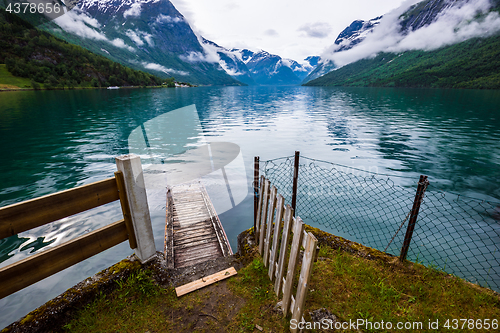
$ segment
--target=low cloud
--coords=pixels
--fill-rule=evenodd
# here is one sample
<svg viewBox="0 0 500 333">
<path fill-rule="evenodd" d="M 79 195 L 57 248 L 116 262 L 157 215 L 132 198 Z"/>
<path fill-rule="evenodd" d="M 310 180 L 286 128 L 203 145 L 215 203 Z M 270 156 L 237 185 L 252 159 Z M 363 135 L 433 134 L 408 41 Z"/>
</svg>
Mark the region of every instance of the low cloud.
<svg viewBox="0 0 500 333">
<path fill-rule="evenodd" d="M 230 2 L 232 3 L 228 3 L 224 6 L 226 10 L 235 10 L 240 8 L 240 5 L 239 4 L 235 2 Z"/>
<path fill-rule="evenodd" d="M 183 18 L 179 17 L 173 17 L 166 15 L 161 14 L 156 17 L 156 23 L 162 24 L 167 23 L 176 23 L 183 22 L 184 20 Z"/>
<path fill-rule="evenodd" d="M 183 55 L 179 56 L 181 60 L 192 63 L 199 62 L 213 62 L 211 63 L 219 62 L 219 57 L 216 53 L 214 54 L 211 52 L 207 54 L 200 52 L 199 52 L 192 51 L 187 54 L 189 55 Z"/>
<path fill-rule="evenodd" d="M 178 75 L 185 76 L 189 75 L 189 73 L 184 71 L 177 70 L 165 67 L 165 66 L 155 63 L 140 62 L 139 64 L 143 66 L 144 68 L 157 71 L 162 72 L 168 75 Z"/>
<path fill-rule="evenodd" d="M 297 29 L 297 31 L 301 32 L 307 37 L 320 38 L 324 38 L 328 37 L 332 30 L 332 27 L 327 23 L 321 22 L 318 22 L 314 23 L 309 23 L 304 25 Z"/>
<path fill-rule="evenodd" d="M 264 31 L 264 35 L 271 36 L 279 36 L 279 34 L 276 30 L 272 29 L 267 29 L 269 30 Z"/>
<path fill-rule="evenodd" d="M 126 36 L 130 38 L 136 45 L 140 46 L 144 45 L 144 41 L 139 37 L 137 33 L 129 29 L 125 32 Z"/>
<path fill-rule="evenodd" d="M 247 73 L 240 72 L 236 69 L 238 68 L 233 68 L 229 67 L 225 61 L 221 60 L 220 63 L 221 66 L 228 75 L 233 76 L 238 76 L 246 74 Z"/>
<path fill-rule="evenodd" d="M 64 30 L 75 34 L 81 37 L 98 40 L 107 40 L 106 36 L 93 28 L 100 28 L 100 25 L 97 20 L 88 16 L 87 14 L 78 10 L 73 10 L 55 19 L 54 22 L 60 26 Z"/>
<path fill-rule="evenodd" d="M 134 48 L 131 47 L 125 44 L 125 43 L 122 39 L 118 38 L 114 39 L 115 40 L 110 41 L 111 44 L 117 47 L 129 50 L 129 51 L 133 52 L 135 51 Z"/>
<path fill-rule="evenodd" d="M 131 39 L 135 44 L 139 46 L 143 46 L 144 44 L 144 39 L 149 46 L 154 46 L 152 35 L 142 31 L 136 30 L 138 31 L 134 31 L 130 29 L 129 29 L 125 31 L 125 35 Z"/>
<path fill-rule="evenodd" d="M 142 36 L 149 46 L 154 46 L 153 37 L 152 35 L 144 32 L 141 32 L 141 34 Z"/>
<path fill-rule="evenodd" d="M 133 48 L 125 44 L 123 40 L 118 38 L 110 41 L 104 34 L 96 29 L 100 28 L 99 22 L 80 10 L 75 9 L 55 19 L 54 22 L 64 30 L 84 38 L 98 40 L 107 42 L 117 47 L 126 49 L 132 52 L 134 52 Z"/>
<path fill-rule="evenodd" d="M 124 10 L 123 16 L 125 19 L 130 16 L 135 17 L 139 16 L 141 12 L 141 4 L 137 2 L 135 3 L 133 3 L 129 9 L 125 11 Z"/>
<path fill-rule="evenodd" d="M 420 1 L 408 0 L 400 7 L 385 15 L 378 26 L 360 43 L 350 50 L 333 53 L 340 46 L 336 45 L 329 48 L 322 57 L 335 63 L 339 67 L 361 59 L 373 57 L 382 52 L 391 52 L 395 53 L 413 50 L 424 50 L 428 51 L 467 40 L 474 37 L 486 37 L 500 31 L 500 15 L 496 12 L 487 13 L 491 5 L 490 0 L 472 0 L 453 5 L 445 10 L 430 24 L 414 31 L 411 31 L 405 35 L 399 31 L 400 27 L 399 23 L 400 17 L 409 7 Z M 480 20 L 475 19 L 478 14 L 484 15 Z"/>
</svg>

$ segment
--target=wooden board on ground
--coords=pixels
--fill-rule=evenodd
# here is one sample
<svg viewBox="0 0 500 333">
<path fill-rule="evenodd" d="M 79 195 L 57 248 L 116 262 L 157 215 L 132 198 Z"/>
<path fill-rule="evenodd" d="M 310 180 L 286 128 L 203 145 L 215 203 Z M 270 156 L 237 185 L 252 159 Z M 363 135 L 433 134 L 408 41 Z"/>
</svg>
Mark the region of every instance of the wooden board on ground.
<svg viewBox="0 0 500 333">
<path fill-rule="evenodd" d="M 176 293 L 178 297 L 212 284 L 219 281 L 226 279 L 237 274 L 237 272 L 234 267 L 229 268 L 211 275 L 204 277 L 200 279 L 184 285 L 176 288 Z"/>
</svg>

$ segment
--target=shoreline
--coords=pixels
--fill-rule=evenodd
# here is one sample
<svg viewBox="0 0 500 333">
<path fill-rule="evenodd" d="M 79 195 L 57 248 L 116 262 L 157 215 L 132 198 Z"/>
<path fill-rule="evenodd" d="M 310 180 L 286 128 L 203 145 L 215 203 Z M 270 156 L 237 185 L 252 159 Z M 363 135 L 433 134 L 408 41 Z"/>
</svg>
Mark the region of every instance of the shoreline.
<svg viewBox="0 0 500 333">
<path fill-rule="evenodd" d="M 124 87 L 119 87 L 119 89 L 108 89 L 108 87 L 76 87 L 71 89 L 67 88 L 42 89 L 26 88 L 21 88 L 21 87 L 10 89 L 6 89 L 0 88 L 0 92 L 21 91 L 42 91 L 59 90 L 57 91 L 70 90 L 109 90 L 132 89 L 138 89 L 142 88 L 151 89 L 156 88 L 154 89 L 165 88 L 180 88 L 182 87 L 178 87 L 156 86 L 122 86 Z M 183 85 L 182 88 L 184 87 Z"/>
<path fill-rule="evenodd" d="M 160 287 L 166 289 L 179 286 L 233 266 L 239 271 L 255 264 L 257 251 L 253 234 L 253 228 L 241 232 L 238 236 L 238 250 L 235 254 L 193 266 L 168 270 L 163 252 L 158 252 L 154 259 L 142 265 L 133 255 L 81 282 L 19 319 L 0 331 L 1 333 L 59 331 L 82 309 L 99 297 L 110 294 L 117 289 L 119 284 L 135 274 L 145 271 L 152 271 L 152 281 Z M 484 294 L 496 299 L 495 303 L 500 304 L 500 294 L 494 291 L 466 281 L 438 270 L 407 261 L 401 263 L 397 257 L 306 225 L 306 231 L 313 233 L 318 240 L 320 247 L 334 253 L 351 256 L 356 260 L 364 260 L 379 268 L 383 277 L 387 269 L 400 272 L 413 277 L 418 271 L 422 271 L 429 276 L 436 276 L 440 284 L 451 283 L 462 283 L 464 287 L 475 293 Z M 324 265 L 332 260 L 327 257 L 320 255 L 317 265 Z M 320 270 L 313 273 L 320 281 L 326 272 Z M 344 314 L 343 320 L 347 320 Z"/>
</svg>

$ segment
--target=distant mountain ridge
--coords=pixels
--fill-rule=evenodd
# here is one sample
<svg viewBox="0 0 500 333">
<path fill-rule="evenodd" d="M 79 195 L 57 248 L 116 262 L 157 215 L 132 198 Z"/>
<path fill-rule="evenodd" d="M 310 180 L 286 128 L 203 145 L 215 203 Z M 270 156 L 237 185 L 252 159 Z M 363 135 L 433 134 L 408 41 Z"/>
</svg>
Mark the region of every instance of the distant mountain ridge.
<svg viewBox="0 0 500 333">
<path fill-rule="evenodd" d="M 72 11 L 59 18 L 52 23 L 40 27 L 68 41 L 82 46 L 96 53 L 133 68 L 144 70 L 162 77 L 174 77 L 179 81 L 185 81 L 197 84 L 208 85 L 240 85 L 241 83 L 228 75 L 215 59 L 208 53 L 200 42 L 200 38 L 195 34 L 182 14 L 167 0 L 79 0 Z"/>
<path fill-rule="evenodd" d="M 385 25 L 387 34 L 396 31 L 399 42 L 387 48 L 387 50 L 402 50 L 394 52 L 381 51 L 377 54 L 369 54 L 360 60 L 353 62 L 306 83 L 306 85 L 339 85 L 417 87 L 478 88 L 500 89 L 500 0 L 425 0 L 412 5 L 400 15 L 395 17 L 397 24 L 392 31 Z M 321 69 L 325 70 L 335 62 L 330 59 L 319 64 L 316 70 L 311 73 L 308 79 Z M 362 45 L 367 49 L 367 43 L 361 44 L 362 40 L 348 49 L 349 54 L 356 56 L 357 49 Z M 353 29 L 348 37 L 358 33 L 362 29 Z M 374 27 L 365 37 L 375 33 Z M 371 39 L 372 46 L 378 39 Z M 346 52 L 337 48 L 334 52 Z M 382 42 L 384 36 L 379 33 Z M 418 47 L 422 50 L 413 50 Z"/>
<path fill-rule="evenodd" d="M 239 85 L 246 84 L 281 85 L 300 84 L 317 63 L 318 57 L 308 57 L 312 62 L 306 61 L 302 64 L 262 50 L 256 52 L 249 50 L 227 49 L 195 33 L 183 15 L 167 0 L 66 0 L 67 13 L 50 21 L 42 15 L 25 17 L 33 24 L 57 37 L 133 69 L 142 70 L 163 78 L 174 78 L 178 81 L 183 81 L 201 85 Z M 8 0 L 0 0 L 1 7 Z"/>
<path fill-rule="evenodd" d="M 235 79 L 249 85 L 289 85 L 300 84 L 303 80 L 314 67 L 310 64 L 309 60 L 305 59 L 305 64 L 300 64 L 295 60 L 283 58 L 263 50 L 255 52 L 247 49 L 237 49 L 239 48 L 227 49 L 203 38 L 203 43 L 212 47 L 219 57 L 219 63 L 224 70 Z M 312 56 L 308 58 L 314 62 L 318 60 Z"/>
<path fill-rule="evenodd" d="M 351 49 L 365 39 L 368 34 L 372 33 L 374 28 L 380 23 L 382 16 L 380 16 L 367 21 L 359 20 L 354 21 L 339 34 L 335 41 L 333 47 L 332 45 L 333 52 L 339 52 Z M 323 60 L 325 61 L 320 61 L 304 80 L 304 84 L 330 72 L 337 67 L 335 63 L 328 59 Z"/>
<path fill-rule="evenodd" d="M 377 33 L 382 20 L 371 26 L 363 21 L 355 21 L 338 36 L 344 40 L 330 48 L 332 55 L 325 55 L 324 59 L 306 79 L 306 85 L 369 85 L 384 86 L 486 88 L 500 86 L 493 77 L 500 72 L 499 54 L 481 47 L 482 40 L 491 47 L 496 46 L 496 36 L 489 37 L 500 25 L 500 0 L 425 0 L 412 5 L 398 15 L 397 11 L 389 13 L 383 29 Z M 334 59 L 340 59 L 343 54 L 362 59 L 339 68 Z M 397 41 L 392 45 L 387 45 L 386 50 L 397 50 L 392 52 L 379 48 L 377 56 L 376 37 L 381 39 L 379 44 L 386 43 L 388 39 L 384 39 L 384 33 Z M 466 42 L 476 36 L 480 38 L 478 42 Z M 476 70 L 469 68 L 472 63 L 476 63 Z M 364 42 L 369 36 L 371 45 Z M 481 79 L 485 75 L 491 78 L 487 80 Z M 411 50 L 420 47 L 421 51 Z M 371 47 L 373 51 L 365 52 Z"/>
<path fill-rule="evenodd" d="M 130 69 L 101 56 L 94 54 L 83 48 L 53 37 L 49 33 L 36 29 L 32 24 L 5 10 L 0 5 L 0 64 L 4 64 L 8 72 L 15 77 L 27 78 L 30 85 L 20 86 L 23 88 L 44 89 L 72 89 L 77 87 L 124 86 L 134 86 L 161 85 L 165 80 L 147 73 Z M 0 85 L 5 85 L 5 77 Z M 173 86 L 173 80 L 167 80 Z"/>
<path fill-rule="evenodd" d="M 135 69 L 144 70 L 161 77 L 173 77 L 177 80 L 204 85 L 279 84 L 300 84 L 313 67 L 307 64 L 303 65 L 293 60 L 270 54 L 264 51 L 256 52 L 248 50 L 229 50 L 203 38 L 194 32 L 185 18 L 169 0 L 74 0 L 67 3 L 74 9 L 57 19 L 39 27 L 71 43 L 82 46 L 95 53 Z M 254 60 L 247 62 L 248 56 Z"/>
</svg>

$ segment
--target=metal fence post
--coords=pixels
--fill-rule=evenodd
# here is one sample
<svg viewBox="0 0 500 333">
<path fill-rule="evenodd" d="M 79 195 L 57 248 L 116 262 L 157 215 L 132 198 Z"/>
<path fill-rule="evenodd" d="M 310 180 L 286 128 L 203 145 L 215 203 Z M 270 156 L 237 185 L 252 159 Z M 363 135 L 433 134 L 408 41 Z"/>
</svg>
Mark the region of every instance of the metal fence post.
<svg viewBox="0 0 500 333">
<path fill-rule="evenodd" d="M 254 161 L 254 232 L 256 232 L 257 214 L 259 198 L 258 199 L 259 183 L 259 160 L 260 160 L 259 156 L 255 156 Z"/>
<path fill-rule="evenodd" d="M 153 257 L 156 253 L 154 238 L 148 204 L 140 156 L 132 154 L 120 156 L 115 158 L 117 169 L 123 173 L 124 181 L 128 199 L 133 227 L 136 238 L 137 246 L 135 253 L 142 263 L 146 262 Z"/>
<path fill-rule="evenodd" d="M 426 189 L 429 183 L 427 179 L 427 176 L 421 175 L 418 184 L 417 190 L 414 201 L 410 216 L 410 218 L 407 230 L 401 251 L 399 259 L 403 262 L 406 258 L 409 248 L 414 229 L 417 219 L 421 203 Z"/>
<path fill-rule="evenodd" d="M 298 177 L 299 167 L 299 159 L 300 153 L 299 151 L 295 151 L 294 168 L 293 179 L 292 200 L 291 205 L 293 209 L 293 216 L 295 216 L 296 210 L 297 190 Z"/>
</svg>

